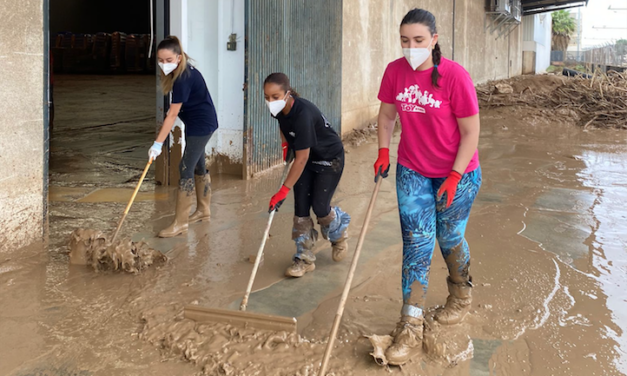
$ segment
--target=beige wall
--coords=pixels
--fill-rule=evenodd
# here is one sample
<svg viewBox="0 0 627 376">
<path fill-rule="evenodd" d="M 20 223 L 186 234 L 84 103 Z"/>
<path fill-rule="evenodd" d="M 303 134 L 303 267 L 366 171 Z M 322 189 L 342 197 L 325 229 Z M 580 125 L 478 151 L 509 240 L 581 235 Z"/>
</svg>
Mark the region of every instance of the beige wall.
<svg viewBox="0 0 627 376">
<path fill-rule="evenodd" d="M 379 104 L 377 96 L 382 76 L 388 63 L 402 56 L 398 33 L 400 22 L 407 11 L 415 7 L 421 7 L 434 13 L 436 18 L 440 44 L 444 56 L 450 59 L 453 54 L 453 0 L 344 0 L 343 5 L 342 95 L 342 134 L 375 122 Z M 455 0 L 455 54 L 454 59 L 467 69 L 476 83 L 519 75 L 522 71 L 522 35 L 520 27 L 512 32 L 509 36 L 496 39 L 498 33 L 491 34 L 484 29 L 485 16 L 485 0 Z"/>
<path fill-rule="evenodd" d="M 0 253 L 25 246 L 42 239 L 43 233 L 43 144 L 43 19 L 42 0 L 23 0 L 19 1 L 3 1 L 0 10 L 0 60 L 3 68 L 0 89 L 0 101 L 3 105 L 0 125 Z"/>
<path fill-rule="evenodd" d="M 536 52 L 534 51 L 523 51 L 522 75 L 523 74 L 534 74 L 535 72 L 536 60 Z"/>
</svg>

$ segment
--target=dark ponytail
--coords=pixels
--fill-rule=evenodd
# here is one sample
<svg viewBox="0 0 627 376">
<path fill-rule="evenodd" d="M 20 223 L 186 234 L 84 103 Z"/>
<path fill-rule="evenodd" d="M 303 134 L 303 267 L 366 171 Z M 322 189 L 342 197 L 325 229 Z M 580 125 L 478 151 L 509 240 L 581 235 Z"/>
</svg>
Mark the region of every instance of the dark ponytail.
<svg viewBox="0 0 627 376">
<path fill-rule="evenodd" d="M 273 73 L 268 76 L 264 81 L 264 87 L 266 84 L 273 83 L 279 85 L 285 92 L 289 91 L 291 96 L 296 98 L 300 96 L 295 89 L 291 87 L 289 79 L 287 75 L 278 71 L 277 73 Z"/>
<path fill-rule="evenodd" d="M 423 9 L 414 8 L 405 15 L 401 23 L 401 26 L 408 24 L 421 24 L 429 28 L 431 36 L 437 34 L 436 21 L 435 16 L 430 12 Z M 435 88 L 439 88 L 438 80 L 440 76 L 438 70 L 441 59 L 441 50 L 438 42 L 432 49 L 432 56 L 434 67 L 431 77 L 432 77 L 432 83 Z"/>
</svg>

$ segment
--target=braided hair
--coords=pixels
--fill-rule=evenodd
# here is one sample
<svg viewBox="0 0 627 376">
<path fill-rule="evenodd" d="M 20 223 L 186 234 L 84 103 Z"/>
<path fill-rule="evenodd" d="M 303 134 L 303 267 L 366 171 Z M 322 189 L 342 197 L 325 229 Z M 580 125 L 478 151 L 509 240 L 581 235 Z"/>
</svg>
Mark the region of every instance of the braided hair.
<svg viewBox="0 0 627 376">
<path fill-rule="evenodd" d="M 421 24 L 429 28 L 431 36 L 437 34 L 436 21 L 435 16 L 429 11 L 422 9 L 414 8 L 407 13 L 402 20 L 401 25 L 402 26 L 406 24 Z M 438 79 L 440 76 L 438 69 L 441 59 L 441 50 L 438 42 L 432 49 L 432 57 L 434 68 L 431 75 L 432 83 L 435 88 L 439 88 Z"/>
</svg>

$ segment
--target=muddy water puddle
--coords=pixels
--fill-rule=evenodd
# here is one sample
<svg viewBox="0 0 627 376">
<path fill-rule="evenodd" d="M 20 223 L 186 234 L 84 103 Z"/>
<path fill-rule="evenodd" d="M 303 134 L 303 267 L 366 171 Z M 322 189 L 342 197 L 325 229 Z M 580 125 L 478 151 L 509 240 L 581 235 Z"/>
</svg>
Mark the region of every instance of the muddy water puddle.
<svg viewBox="0 0 627 376">
<path fill-rule="evenodd" d="M 627 236 L 624 227 L 627 210 L 622 204 L 627 194 L 627 133 L 612 131 L 584 131 L 570 124 L 555 123 L 511 109 L 484 110 L 480 150 L 484 179 L 467 231 L 475 289 L 471 313 L 463 324 L 438 330 L 437 343 L 448 344 L 440 354 L 418 357 L 403 367 L 382 368 L 372 361 L 370 343 L 364 335 L 387 335 L 394 327 L 402 304 L 400 287 L 401 243 L 393 175 L 383 184 L 333 354 L 330 371 L 335 375 L 617 375 L 627 374 Z M 47 254 L 38 247 L 0 256 L 0 334 L 0 374 L 100 375 L 189 374 L 231 375 L 316 375 L 350 261 L 333 263 L 328 244 L 319 243 L 317 269 L 295 281 L 282 277 L 294 249 L 290 237 L 292 217 L 291 197 L 276 216 L 264 261 L 249 304 L 249 311 L 299 317 L 299 334 L 295 336 L 197 324 L 181 318 L 181 307 L 192 302 L 208 306 L 236 309 L 250 272 L 248 257 L 256 251 L 268 215 L 264 210 L 281 174 L 278 170 L 261 179 L 245 182 L 222 177 L 214 179 L 213 221 L 191 227 L 188 236 L 159 240 L 153 235 L 171 219 L 172 200 L 144 200 L 136 203 L 121 234 L 144 241 L 170 258 L 162 267 L 148 269 L 139 275 L 94 272 L 85 267 L 69 265 L 66 244 L 69 233 L 80 227 L 111 231 L 123 209 L 125 201 L 113 199 L 122 192 L 109 191 L 105 198 L 79 201 L 94 191 L 70 190 L 56 192 L 64 199 L 51 202 L 50 243 Z M 372 190 L 371 163 L 377 145 L 367 143 L 351 149 L 336 201 L 353 216 L 350 245 L 353 250 Z M 432 307 L 444 304 L 446 297 L 446 267 L 437 249 L 433 259 L 427 304 Z"/>
</svg>

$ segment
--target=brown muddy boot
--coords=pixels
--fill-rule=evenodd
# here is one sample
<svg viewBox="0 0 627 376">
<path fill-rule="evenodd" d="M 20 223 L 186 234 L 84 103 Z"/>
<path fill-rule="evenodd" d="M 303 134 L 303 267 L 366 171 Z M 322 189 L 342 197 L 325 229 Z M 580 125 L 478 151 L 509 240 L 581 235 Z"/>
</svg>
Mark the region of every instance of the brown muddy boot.
<svg viewBox="0 0 627 376">
<path fill-rule="evenodd" d="M 295 242 L 296 248 L 296 253 L 293 258 L 293 264 L 287 268 L 285 275 L 289 277 L 302 277 L 305 273 L 313 271 L 315 268 L 316 255 L 312 251 L 318 236 L 318 232 L 313 227 L 314 225 L 311 217 L 299 217 L 295 216 L 293 220 L 292 238 Z"/>
<path fill-rule="evenodd" d="M 167 238 L 176 236 L 187 232 L 188 226 L 189 215 L 194 198 L 193 195 L 193 179 L 187 179 L 185 180 L 181 180 L 177 194 L 177 198 L 174 222 L 171 225 L 159 232 L 158 236 L 162 238 Z"/>
<path fill-rule="evenodd" d="M 338 262 L 344 259 L 348 252 L 348 242 L 347 244 L 348 235 L 346 231 L 345 231 L 340 239 L 332 243 L 332 257 L 333 261 Z"/>
<path fill-rule="evenodd" d="M 331 242 L 332 246 L 332 258 L 336 263 L 344 259 L 348 252 L 348 246 L 347 242 L 348 236 L 347 228 L 351 219 L 349 215 L 341 210 L 339 207 L 332 207 L 328 215 L 324 217 L 318 217 L 318 223 L 320 224 L 323 237 Z"/>
<path fill-rule="evenodd" d="M 197 202 L 197 206 L 196 210 L 189 218 L 189 222 L 190 224 L 209 220 L 211 216 L 210 206 L 211 200 L 211 179 L 209 174 L 200 176 L 196 174 L 194 178 Z"/>
<path fill-rule="evenodd" d="M 315 263 L 309 263 L 303 260 L 296 258 L 291 266 L 286 269 L 285 275 L 288 277 L 301 277 L 308 272 L 315 270 Z"/>
<path fill-rule="evenodd" d="M 422 349 L 423 333 L 423 326 L 424 320 L 422 316 L 422 310 L 420 310 L 420 317 L 402 315 L 401 319 L 396 328 L 392 334 L 393 338 L 393 344 L 386 350 L 385 355 L 389 364 L 399 366 L 404 364 L 413 357 L 421 353 Z"/>
<path fill-rule="evenodd" d="M 449 293 L 445 307 L 435 315 L 435 319 L 441 324 L 446 325 L 453 325 L 461 322 L 468 313 L 470 309 L 472 300 L 471 292 L 472 290 L 472 279 L 470 276 L 469 281 L 460 283 L 454 283 L 448 276 L 447 281 Z"/>
</svg>

